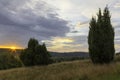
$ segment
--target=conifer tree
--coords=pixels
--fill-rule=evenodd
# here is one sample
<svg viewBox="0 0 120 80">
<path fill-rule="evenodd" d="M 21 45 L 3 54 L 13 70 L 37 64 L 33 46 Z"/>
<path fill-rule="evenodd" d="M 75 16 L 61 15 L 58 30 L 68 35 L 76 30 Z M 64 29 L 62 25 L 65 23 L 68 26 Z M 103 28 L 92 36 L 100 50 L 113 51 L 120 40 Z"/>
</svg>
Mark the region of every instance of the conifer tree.
<svg viewBox="0 0 120 80">
<path fill-rule="evenodd" d="M 26 66 L 41 65 L 45 65 L 50 63 L 53 61 L 49 58 L 51 57 L 47 50 L 47 49 L 45 44 L 41 45 L 40 45 L 36 39 L 32 38 L 31 38 L 28 43 L 28 48 L 24 49 L 21 54 L 20 57 L 24 64 Z"/>
<path fill-rule="evenodd" d="M 114 30 L 111 24 L 111 22 L 110 17 L 111 19 L 110 13 L 108 7 L 105 7 L 103 14 L 101 13 L 101 9 L 99 9 L 99 12 L 97 16 L 98 17 L 96 21 L 96 18 L 93 17 L 90 22 L 89 32 L 88 39 L 89 48 L 89 52 L 91 59 L 93 62 L 94 63 L 107 63 L 111 62 L 114 58 L 115 49 L 114 48 Z"/>
</svg>

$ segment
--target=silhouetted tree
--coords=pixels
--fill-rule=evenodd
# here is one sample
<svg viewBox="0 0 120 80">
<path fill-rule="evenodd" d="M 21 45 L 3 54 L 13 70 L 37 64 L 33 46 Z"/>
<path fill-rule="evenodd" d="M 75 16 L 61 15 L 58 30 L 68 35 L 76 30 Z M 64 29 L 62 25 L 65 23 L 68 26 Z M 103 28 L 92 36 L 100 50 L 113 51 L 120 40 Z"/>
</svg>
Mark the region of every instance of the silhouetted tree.
<svg viewBox="0 0 120 80">
<path fill-rule="evenodd" d="M 45 44 L 41 45 L 38 45 L 35 49 L 36 52 L 34 53 L 36 53 L 34 61 L 35 66 L 36 65 L 41 65 L 41 64 L 45 65 L 51 63 L 52 59 L 51 61 L 50 56 L 49 52 L 48 52 Z"/>
<path fill-rule="evenodd" d="M 50 53 L 48 52 L 46 46 L 44 42 L 43 45 L 42 45 L 44 49 L 45 52 L 47 52 L 47 56 L 51 57 Z"/>
<path fill-rule="evenodd" d="M 35 53 L 31 50 L 27 48 L 23 50 L 20 55 L 20 58 L 25 66 L 30 66 L 34 65 L 34 55 Z"/>
<path fill-rule="evenodd" d="M 110 17 L 111 19 L 110 13 L 108 7 L 105 7 L 103 14 L 101 13 L 101 9 L 99 9 L 98 18 L 96 22 L 96 18 L 93 17 L 90 22 L 89 33 L 88 39 L 89 49 L 89 53 L 91 58 L 94 64 L 95 63 L 107 63 L 111 62 L 114 58 L 115 49 L 114 48 L 114 30 L 111 24 L 111 22 Z"/>
<path fill-rule="evenodd" d="M 23 61 L 24 65 L 28 66 L 39 65 L 44 65 L 49 64 L 52 60 L 50 58 L 50 54 L 49 54 L 45 45 L 46 44 L 40 45 L 36 39 L 32 38 L 31 38 L 28 43 L 28 48 L 27 48 L 24 50 L 22 52 L 20 56 L 21 60 Z"/>
<path fill-rule="evenodd" d="M 36 40 L 37 39 L 31 38 L 28 43 L 28 49 L 35 51 L 35 47 L 40 43 Z"/>
</svg>

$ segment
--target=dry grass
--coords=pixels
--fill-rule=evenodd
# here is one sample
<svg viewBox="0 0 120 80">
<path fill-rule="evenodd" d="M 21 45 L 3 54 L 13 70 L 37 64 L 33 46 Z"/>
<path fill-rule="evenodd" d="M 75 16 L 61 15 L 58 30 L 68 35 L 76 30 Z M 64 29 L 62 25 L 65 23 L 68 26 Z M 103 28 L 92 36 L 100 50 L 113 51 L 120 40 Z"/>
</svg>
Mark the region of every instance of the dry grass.
<svg viewBox="0 0 120 80">
<path fill-rule="evenodd" d="M 120 78 L 115 79 L 110 78 L 111 76 L 118 75 L 120 74 L 120 64 L 119 62 L 113 63 L 106 65 L 108 64 L 100 65 L 94 65 L 88 60 L 83 60 L 79 61 L 65 62 L 64 62 L 53 64 L 46 66 L 40 66 L 19 68 L 8 70 L 6 70 L 0 71 L 0 80 L 114 80 L 112 79 L 116 80 L 120 80 Z"/>
</svg>

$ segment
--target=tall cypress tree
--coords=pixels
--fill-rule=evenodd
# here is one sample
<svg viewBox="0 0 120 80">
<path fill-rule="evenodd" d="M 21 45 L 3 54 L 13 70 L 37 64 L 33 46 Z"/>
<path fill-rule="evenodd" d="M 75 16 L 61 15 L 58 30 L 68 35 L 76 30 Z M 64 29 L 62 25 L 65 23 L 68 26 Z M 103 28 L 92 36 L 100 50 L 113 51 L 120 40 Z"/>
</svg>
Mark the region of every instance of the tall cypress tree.
<svg viewBox="0 0 120 80">
<path fill-rule="evenodd" d="M 110 18 L 111 18 L 109 10 L 106 6 L 102 15 L 101 10 L 100 8 L 99 11 L 99 12 L 97 16 L 98 17 L 97 20 L 93 17 L 90 22 L 89 32 L 88 39 L 89 48 L 89 52 L 91 59 L 93 62 L 94 63 L 107 63 L 111 62 L 114 58 L 115 49 L 114 48 L 114 30 L 111 24 L 111 22 Z"/>
</svg>

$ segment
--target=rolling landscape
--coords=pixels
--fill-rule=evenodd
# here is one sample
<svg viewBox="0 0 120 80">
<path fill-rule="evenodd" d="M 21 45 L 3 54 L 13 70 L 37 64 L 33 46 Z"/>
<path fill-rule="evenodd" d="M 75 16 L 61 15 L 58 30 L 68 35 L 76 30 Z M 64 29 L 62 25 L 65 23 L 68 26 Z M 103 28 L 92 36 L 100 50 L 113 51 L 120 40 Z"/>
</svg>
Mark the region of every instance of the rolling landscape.
<svg viewBox="0 0 120 80">
<path fill-rule="evenodd" d="M 120 0 L 89 0 L 0 0 L 0 58 L 0 80 L 120 80 L 120 34 Z"/>
<path fill-rule="evenodd" d="M 94 65 L 88 57 L 88 53 L 82 52 L 78 52 L 62 53 L 54 52 L 50 54 L 54 55 L 51 57 L 57 57 L 59 59 L 64 57 L 66 60 L 61 60 L 61 62 L 54 63 L 46 66 L 40 66 L 24 67 L 5 70 L 0 70 L 0 79 L 3 80 L 119 80 L 120 78 L 120 54 L 118 53 L 117 53 L 113 62 L 109 64 L 104 64 L 102 65 L 98 64 Z M 9 52 L 7 53 L 11 53 L 11 49 L 0 49 L 0 52 L 4 53 Z M 19 55 L 21 51 L 22 50 L 16 50 L 17 55 Z M 75 60 L 72 60 L 72 56 L 76 58 Z M 82 59 L 78 59 L 77 57 L 82 57 Z M 71 57 L 71 60 L 66 59 L 67 58 L 68 58 Z M 12 54 L 14 53 L 13 51 Z M 67 53 L 67 57 L 66 55 Z"/>
<path fill-rule="evenodd" d="M 0 79 L 3 80 L 119 80 L 120 78 L 120 64 L 119 60 L 120 62 L 120 56 L 119 58 L 115 63 L 100 65 L 93 65 L 90 60 L 81 60 L 66 62 L 57 63 L 45 66 L 40 66 L 28 67 L 18 68 L 6 70 L 1 70 L 0 73 Z"/>
<path fill-rule="evenodd" d="M 88 58 L 89 56 L 90 55 L 86 52 L 62 52 L 64 53 L 60 52 L 49 52 L 53 58 L 73 58 L 71 57 L 75 58 L 73 57 L 77 58 L 75 57 L 82 58 Z M 23 49 L 17 49 L 14 51 L 10 49 L 5 48 L 1 48 L 0 51 L 2 53 L 10 53 L 18 55 L 20 55 L 20 54 L 22 50 Z"/>
</svg>

